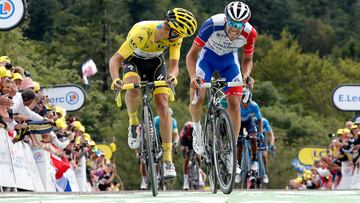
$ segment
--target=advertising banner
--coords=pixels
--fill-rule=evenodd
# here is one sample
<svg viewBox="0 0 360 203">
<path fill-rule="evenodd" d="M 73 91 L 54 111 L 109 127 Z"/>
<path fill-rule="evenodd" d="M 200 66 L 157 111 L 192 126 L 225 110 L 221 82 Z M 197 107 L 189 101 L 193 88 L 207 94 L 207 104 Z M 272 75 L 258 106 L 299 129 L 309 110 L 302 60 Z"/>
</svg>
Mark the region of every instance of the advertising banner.
<svg viewBox="0 0 360 203">
<path fill-rule="evenodd" d="M 14 173 L 12 165 L 12 161 L 10 156 L 9 145 L 9 141 L 8 136 L 5 130 L 4 129 L 0 129 L 0 178 L 0 186 L 9 187 L 16 187 L 14 176 Z"/>
<path fill-rule="evenodd" d="M 56 106 L 59 106 L 63 108 L 67 111 L 75 111 L 80 109 L 84 105 L 86 96 L 84 90 L 80 86 L 76 85 L 58 85 L 60 86 L 55 86 L 48 88 L 43 88 L 43 95 L 47 95 L 50 99 L 50 103 Z"/>
<path fill-rule="evenodd" d="M 341 110 L 342 111 L 360 111 L 360 84 L 345 84 L 337 86 L 334 90 L 332 96 L 333 102 L 333 103 L 337 109 Z"/>
<path fill-rule="evenodd" d="M 10 30 L 18 26 L 23 20 L 25 16 L 26 10 L 26 4 L 25 0 L 0 0 L 0 31 L 5 31 Z"/>
<path fill-rule="evenodd" d="M 305 165 L 314 165 L 315 160 L 316 161 L 319 161 L 321 157 L 323 157 L 327 156 L 327 148 L 325 147 L 305 147 L 300 150 L 298 154 L 298 159 L 300 162 L 301 163 Z"/>
<path fill-rule="evenodd" d="M 52 172 L 52 167 L 50 161 L 50 153 L 41 148 L 33 148 L 33 154 L 35 162 L 37 166 L 37 168 L 40 174 L 40 178 L 46 192 L 55 192 L 56 190 L 54 183 L 54 181 L 55 177 L 51 177 L 56 175 Z"/>
</svg>

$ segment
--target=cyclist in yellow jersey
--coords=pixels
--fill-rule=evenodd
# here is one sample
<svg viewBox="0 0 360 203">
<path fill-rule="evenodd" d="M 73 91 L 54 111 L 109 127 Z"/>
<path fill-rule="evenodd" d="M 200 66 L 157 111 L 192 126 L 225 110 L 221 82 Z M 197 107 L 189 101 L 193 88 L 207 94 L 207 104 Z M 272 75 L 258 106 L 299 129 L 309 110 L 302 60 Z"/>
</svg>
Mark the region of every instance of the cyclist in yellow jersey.
<svg viewBox="0 0 360 203">
<path fill-rule="evenodd" d="M 129 32 L 126 40 L 115 54 L 111 58 L 109 62 L 109 68 L 112 80 L 111 90 L 122 89 L 123 83 L 138 83 L 142 81 L 166 80 L 176 84 L 176 78 L 179 72 L 178 64 L 180 56 L 180 49 L 183 38 L 188 37 L 194 34 L 197 27 L 197 23 L 196 19 L 192 13 L 185 9 L 179 8 L 174 8 L 167 12 L 165 21 L 143 21 L 135 24 Z M 157 87 L 154 91 L 157 113 L 160 118 L 160 128 L 163 144 L 164 177 L 169 178 L 175 177 L 176 173 L 171 154 L 172 145 L 171 118 L 168 111 L 169 87 Z M 141 93 L 139 89 L 135 89 L 126 91 L 125 100 L 129 117 L 129 124 L 128 144 L 131 149 L 138 149 L 140 144 L 138 133 L 139 120 L 137 114 Z M 169 61 L 168 69 L 166 69 L 163 53 L 165 49 L 169 49 Z M 123 80 L 119 79 L 119 71 L 121 65 Z"/>
</svg>

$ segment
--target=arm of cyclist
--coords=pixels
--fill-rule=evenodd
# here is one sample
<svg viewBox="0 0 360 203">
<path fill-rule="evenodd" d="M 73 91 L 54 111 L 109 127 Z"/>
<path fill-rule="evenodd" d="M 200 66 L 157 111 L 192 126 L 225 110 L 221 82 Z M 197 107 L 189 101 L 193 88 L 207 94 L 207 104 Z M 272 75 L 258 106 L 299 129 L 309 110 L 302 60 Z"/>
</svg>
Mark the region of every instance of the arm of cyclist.
<svg viewBox="0 0 360 203">
<path fill-rule="evenodd" d="M 200 86 L 197 80 L 196 73 L 196 60 L 199 52 L 201 51 L 202 47 L 195 43 L 193 43 L 186 57 L 186 64 L 187 68 L 190 78 L 190 84 L 191 88 L 198 89 Z"/>
<path fill-rule="evenodd" d="M 252 54 L 250 55 L 243 55 L 242 60 L 242 73 L 243 81 L 247 81 L 247 79 L 250 75 L 252 71 L 253 65 Z M 252 77 L 251 79 L 251 86 L 253 86 L 255 82 L 255 81 Z"/>
<path fill-rule="evenodd" d="M 275 136 L 272 130 L 271 131 L 266 133 L 267 135 L 270 139 L 270 147 L 275 151 L 276 151 L 275 142 Z"/>
<path fill-rule="evenodd" d="M 111 88 L 112 90 L 121 89 L 123 84 L 120 78 L 119 77 L 119 72 L 121 65 L 125 58 L 118 53 L 116 52 L 111 58 L 109 62 L 109 69 L 112 80 Z"/>
<path fill-rule="evenodd" d="M 177 85 L 177 77 L 179 73 L 179 61 L 175 59 L 171 59 L 169 60 L 168 73 L 168 82 L 173 84 L 176 85 Z"/>
</svg>

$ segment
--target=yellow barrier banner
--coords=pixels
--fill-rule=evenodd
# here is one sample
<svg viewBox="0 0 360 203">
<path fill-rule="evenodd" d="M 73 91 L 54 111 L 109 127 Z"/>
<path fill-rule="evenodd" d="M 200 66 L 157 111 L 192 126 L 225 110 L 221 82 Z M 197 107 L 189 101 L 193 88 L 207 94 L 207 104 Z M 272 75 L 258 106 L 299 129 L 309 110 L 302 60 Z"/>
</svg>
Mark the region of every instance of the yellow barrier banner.
<svg viewBox="0 0 360 203">
<path fill-rule="evenodd" d="M 300 150 L 298 154 L 298 159 L 302 164 L 307 165 L 314 165 L 315 161 L 319 161 L 321 157 L 326 157 L 327 155 L 327 148 L 325 147 L 305 147 Z"/>
</svg>

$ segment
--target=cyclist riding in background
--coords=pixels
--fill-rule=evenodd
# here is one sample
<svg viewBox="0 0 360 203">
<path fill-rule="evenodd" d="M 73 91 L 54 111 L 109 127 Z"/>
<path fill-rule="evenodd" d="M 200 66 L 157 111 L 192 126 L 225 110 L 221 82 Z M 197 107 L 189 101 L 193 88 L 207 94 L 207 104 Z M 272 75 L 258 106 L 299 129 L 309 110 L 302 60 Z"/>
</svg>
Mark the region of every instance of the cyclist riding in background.
<svg viewBox="0 0 360 203">
<path fill-rule="evenodd" d="M 263 134 L 265 135 L 265 140 L 264 144 L 267 145 L 269 142 L 270 144 L 270 149 L 274 151 L 276 150 L 275 145 L 275 136 L 269 123 L 268 119 L 262 117 L 262 125 L 263 123 L 262 130 L 263 128 L 262 133 Z M 267 149 L 262 152 L 263 159 L 265 160 L 265 171 L 268 172 L 269 164 Z M 268 183 L 269 182 L 267 174 L 265 174 L 265 176 L 263 180 L 264 183 Z M 254 123 L 258 124 L 257 125 L 258 130 L 259 128 L 259 123 L 256 117 L 254 119 Z"/>
<path fill-rule="evenodd" d="M 229 3 L 225 8 L 225 13 L 215 15 L 206 20 L 201 29 L 186 57 L 186 64 L 191 81 L 190 86 L 190 101 L 192 101 L 196 90 L 200 87 L 197 80 L 201 79 L 204 82 L 210 82 L 212 76 L 215 71 L 219 72 L 221 78 L 225 78 L 227 82 L 240 82 L 245 81 L 252 71 L 253 63 L 252 59 L 257 33 L 249 22 L 251 15 L 250 8 L 244 3 L 236 1 Z M 204 152 L 204 142 L 200 122 L 205 94 L 205 89 L 199 90 L 199 98 L 196 105 L 189 104 L 189 109 L 194 125 L 194 131 L 193 144 L 195 152 L 201 156 Z M 222 90 L 226 93 L 229 106 L 228 110 L 234 127 L 235 139 L 237 139 L 240 127 L 240 103 L 242 91 L 242 87 L 226 87 Z M 241 70 L 238 55 L 238 49 L 243 47 Z"/>
<path fill-rule="evenodd" d="M 189 175 L 189 169 L 190 153 L 192 152 L 193 148 L 192 142 L 193 138 L 192 139 L 193 127 L 193 122 L 189 121 L 185 123 L 183 127 L 180 131 L 180 149 L 183 153 L 183 159 L 184 157 L 183 164 L 183 190 L 189 190 L 189 178 L 188 173 Z M 201 187 L 205 185 L 204 181 L 206 177 L 204 173 L 202 173 L 201 181 L 199 179 L 199 186 Z M 196 159 L 200 166 L 200 157 L 197 157 Z"/>
<path fill-rule="evenodd" d="M 109 68 L 112 80 L 111 90 L 121 89 L 124 83 L 140 83 L 140 81 L 145 81 L 166 80 L 170 83 L 177 84 L 176 78 L 179 72 L 178 66 L 180 55 L 180 49 L 183 38 L 188 37 L 194 34 L 197 27 L 197 23 L 196 19 L 192 13 L 185 9 L 179 8 L 174 8 L 167 12 L 165 21 L 143 21 L 135 24 L 129 32 L 126 40 L 115 54 L 111 58 L 109 62 Z M 169 95 L 172 91 L 167 87 L 157 87 L 154 91 L 155 100 L 157 112 L 160 118 L 160 133 L 162 137 L 162 141 L 164 168 L 164 176 L 167 178 L 172 178 L 176 176 L 175 166 L 172 162 L 172 152 L 171 121 L 168 106 Z M 126 91 L 125 100 L 129 117 L 129 124 L 128 144 L 131 149 L 138 149 L 140 145 L 140 140 L 137 129 L 139 125 L 138 112 L 137 112 L 140 100 L 141 89 L 134 89 Z M 163 53 L 169 47 L 169 65 L 167 70 Z M 123 81 L 119 78 L 119 71 L 121 65 L 122 69 Z"/>
<path fill-rule="evenodd" d="M 258 132 L 262 132 L 263 131 L 262 126 L 263 126 L 262 119 L 262 115 L 260 111 L 260 109 L 257 103 L 256 102 L 251 100 L 252 99 L 251 92 L 250 95 L 246 100 L 244 96 L 241 102 L 241 126 L 238 139 L 237 142 L 237 157 L 238 163 L 241 163 L 242 155 L 242 149 L 243 147 L 242 142 L 242 138 L 244 135 L 244 129 L 250 137 L 251 139 L 251 151 L 252 157 L 251 170 L 257 170 L 258 167 L 256 154 L 257 151 L 256 140 L 254 139 Z M 256 117 L 258 122 L 259 129 L 257 129 L 253 118 Z M 235 180 L 238 183 L 241 179 L 239 175 L 238 174 Z"/>
<path fill-rule="evenodd" d="M 173 111 L 170 107 L 169 109 L 169 112 L 171 117 L 172 123 L 172 146 L 174 147 L 178 146 L 179 140 L 179 136 L 178 132 L 177 123 L 176 119 L 171 115 L 173 115 Z M 146 173 L 146 169 L 145 167 L 144 160 L 140 160 L 140 171 L 142 178 L 140 189 L 144 190 L 148 189 L 148 177 Z M 159 138 L 159 140 L 161 140 L 160 127 L 160 117 L 158 116 L 157 115 L 154 119 L 154 124 L 156 131 L 156 133 Z"/>
</svg>

